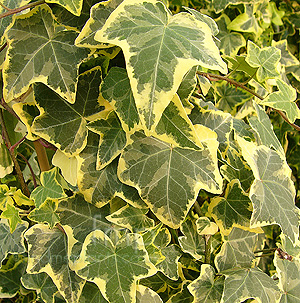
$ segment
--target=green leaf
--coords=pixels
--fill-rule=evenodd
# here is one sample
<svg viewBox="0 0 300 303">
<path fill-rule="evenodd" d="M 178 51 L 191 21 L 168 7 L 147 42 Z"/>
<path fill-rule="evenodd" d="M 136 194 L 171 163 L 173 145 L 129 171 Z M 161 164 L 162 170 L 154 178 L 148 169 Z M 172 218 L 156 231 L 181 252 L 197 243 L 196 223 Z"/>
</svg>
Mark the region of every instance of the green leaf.
<svg viewBox="0 0 300 303">
<path fill-rule="evenodd" d="M 26 273 L 22 276 L 21 280 L 24 287 L 28 289 L 31 289 L 36 290 L 38 295 L 44 302 L 49 303 L 53 303 L 54 301 L 54 296 L 58 291 L 57 287 L 56 287 L 51 278 L 48 274 L 42 272 L 38 274 L 30 274 Z"/>
<path fill-rule="evenodd" d="M 253 205 L 253 212 L 251 220 L 251 227 L 255 227 L 273 224 L 278 224 L 282 229 L 283 233 L 287 235 L 294 241 L 298 238 L 299 234 L 298 226 L 299 216 L 299 210 L 295 205 L 295 190 L 294 185 L 290 177 L 291 171 L 286 162 L 281 155 L 265 146 L 262 145 L 257 147 L 254 143 L 250 142 L 238 137 L 238 142 L 242 150 L 243 156 L 251 168 L 253 172 L 255 179 L 251 186 L 249 196 Z"/>
<path fill-rule="evenodd" d="M 177 280 L 179 279 L 178 268 L 178 261 L 182 254 L 181 250 L 180 249 L 177 245 L 173 244 L 166 247 L 161 250 L 162 253 L 165 258 L 164 260 L 156 265 L 156 268 L 162 272 L 167 277 L 172 280 Z"/>
<path fill-rule="evenodd" d="M 3 69 L 3 74 L 4 88 L 3 92 L 6 102 L 11 100 L 26 92 L 30 84 L 37 82 L 42 82 L 50 87 L 60 95 L 71 103 L 75 102 L 75 95 L 77 72 L 77 67 L 82 60 L 88 55 L 88 50 L 78 48 L 73 44 L 76 37 L 76 32 L 66 30 L 55 23 L 50 9 L 46 4 L 35 8 L 27 14 L 18 16 L 15 20 L 14 24 L 7 33 L 7 39 L 9 47 Z M 24 45 L 30 45 L 30 48 L 24 52 Z"/>
<path fill-rule="evenodd" d="M 279 91 L 277 91 L 273 92 L 261 101 L 259 101 L 259 104 L 265 105 L 285 112 L 289 121 L 292 123 L 297 119 L 300 118 L 300 111 L 297 105 L 294 101 L 296 100 L 297 96 L 296 90 L 294 88 L 283 81 L 277 77 L 276 81 L 276 85 L 277 85 Z"/>
<path fill-rule="evenodd" d="M 212 0 L 213 6 L 214 9 L 216 13 L 218 13 L 225 9 L 227 6 L 231 5 L 235 5 L 243 3 L 254 3 L 262 1 L 260 0 Z"/>
<path fill-rule="evenodd" d="M 107 220 L 113 223 L 126 228 L 135 233 L 144 231 L 149 228 L 154 226 L 154 221 L 145 215 L 148 211 L 148 209 L 139 209 L 135 207 L 128 205 L 126 205 L 110 215 L 106 217 Z"/>
<path fill-rule="evenodd" d="M 201 188 L 213 193 L 220 193 L 222 186 L 222 180 L 215 162 L 215 157 L 216 150 L 212 152 L 206 147 L 201 151 L 189 150 L 171 146 L 171 145 L 157 139 L 150 137 L 145 137 L 139 134 L 135 138 L 134 142 L 126 147 L 121 156 L 118 169 L 122 182 L 135 187 L 139 190 L 140 195 L 156 216 L 165 224 L 173 228 L 178 228 L 184 220 L 187 213 L 192 206 Z"/>
<path fill-rule="evenodd" d="M 26 258 L 22 258 L 15 263 L 13 267 L 7 269 L 2 266 L 0 270 L 0 298 L 11 298 L 15 297 L 18 292 L 20 291 L 21 285 L 21 280 L 20 282 L 21 277 L 25 274 L 26 270 L 27 260 Z M 5 265 L 7 266 L 9 262 L 10 261 Z M 11 257 L 14 258 L 14 256 Z"/>
<path fill-rule="evenodd" d="M 105 300 L 100 291 L 98 287 L 94 283 L 90 282 L 86 282 L 82 292 L 81 296 L 79 300 L 80 303 L 108 303 L 107 300 Z"/>
<path fill-rule="evenodd" d="M 13 204 L 14 200 L 12 198 L 9 194 L 9 187 L 5 184 L 0 184 L 0 202 L 1 210 L 4 210 L 7 204 Z"/>
<path fill-rule="evenodd" d="M 94 38 L 97 31 L 102 28 L 108 17 L 123 0 L 109 0 L 111 1 L 106 1 L 98 3 L 93 6 L 90 11 L 90 19 L 86 23 L 84 27 L 75 41 L 76 46 L 80 47 L 93 48 L 100 48 L 104 46 L 110 46 L 104 43 L 102 44 L 95 40 Z"/>
<path fill-rule="evenodd" d="M 198 69 L 198 66 L 195 66 L 189 70 L 185 75 L 177 91 L 177 93 L 179 97 L 182 102 L 188 102 L 188 101 L 195 89 L 197 84 L 197 75 L 196 73 Z"/>
<path fill-rule="evenodd" d="M 224 197 L 214 197 L 211 201 L 208 208 L 209 212 L 219 227 L 223 235 L 228 235 L 233 227 L 239 227 L 245 229 L 250 228 L 250 220 L 252 213 L 252 205 L 250 199 L 242 189 L 239 181 L 235 179 L 230 182 L 227 186 Z"/>
<path fill-rule="evenodd" d="M 163 303 L 162 299 L 159 296 L 159 295 L 150 288 L 146 287 L 142 285 L 137 285 L 136 302 L 137 303 Z"/>
<path fill-rule="evenodd" d="M 54 199 L 59 199 L 67 197 L 62 187 L 59 183 L 57 179 L 58 179 L 58 172 L 57 168 L 50 169 L 52 170 L 42 172 L 40 178 L 41 186 L 36 187 L 32 192 L 30 197 L 34 200 L 36 207 L 40 207 L 47 199 L 47 198 Z"/>
<path fill-rule="evenodd" d="M 83 0 L 46 0 L 47 3 L 55 3 L 63 6 L 64 8 L 68 10 L 75 15 L 78 16 L 81 14 L 82 4 L 83 6 Z"/>
<path fill-rule="evenodd" d="M 51 199 L 46 199 L 44 203 L 40 205 L 40 207 L 35 209 L 31 211 L 28 217 L 31 220 L 35 222 L 44 223 L 48 223 L 50 228 L 53 228 L 59 221 L 59 217 L 57 213 L 56 212 L 57 206 L 57 202 Z"/>
<path fill-rule="evenodd" d="M 255 15 L 256 9 L 254 5 L 252 4 L 249 5 L 245 4 L 244 7 L 244 13 L 240 14 L 227 26 L 229 30 L 232 30 L 240 32 L 246 32 L 253 33 L 258 36 L 262 34 L 263 30 L 259 25 L 258 21 Z"/>
<path fill-rule="evenodd" d="M 254 252 L 258 238 L 258 234 L 253 232 L 247 231 L 234 227 L 230 233 L 227 240 L 225 240 L 221 248 L 221 250 L 217 255 L 215 261 L 218 271 L 223 271 L 228 269 L 237 268 L 250 268 L 254 259 L 255 259 Z"/>
<path fill-rule="evenodd" d="M 288 47 L 288 43 L 286 39 L 284 40 L 276 41 L 272 40 L 272 46 L 277 47 L 275 48 L 280 49 L 281 53 L 281 57 L 280 62 L 282 65 L 287 67 L 290 66 L 299 65 L 299 60 L 289 51 Z"/>
<path fill-rule="evenodd" d="M 210 218 L 204 217 L 199 217 L 196 221 L 197 232 L 198 234 L 203 236 L 208 235 L 213 235 L 217 233 L 218 231 L 218 226 L 213 222 L 208 219 Z"/>
<path fill-rule="evenodd" d="M 5 208 L 1 215 L 1 218 L 5 218 L 8 219 L 9 224 L 10 228 L 10 232 L 12 233 L 15 231 L 18 224 L 22 224 L 23 222 L 20 217 L 19 213 L 20 209 L 16 208 L 13 204 L 7 203 Z"/>
<path fill-rule="evenodd" d="M 85 281 L 79 277 L 69 268 L 68 261 L 68 248 L 66 235 L 59 229 L 55 228 L 51 230 L 46 225 L 40 224 L 36 224 L 24 234 L 28 244 L 28 263 L 27 272 L 31 274 L 35 274 L 43 272 L 47 273 L 49 275 L 61 294 L 68 303 L 78 302 Z"/>
<path fill-rule="evenodd" d="M 227 303 L 239 303 L 249 298 L 257 299 L 259 302 L 270 303 L 277 302 L 278 298 L 279 300 L 280 293 L 276 284 L 274 280 L 266 274 L 256 267 L 251 269 L 241 269 L 228 271 L 228 273 L 225 273 L 226 276 L 224 288 L 224 292 L 222 298 L 222 302 Z"/>
<path fill-rule="evenodd" d="M 162 113 L 174 95 L 187 71 L 195 65 L 199 65 L 226 73 L 227 69 L 219 54 L 218 50 L 212 38 L 211 32 L 207 24 L 202 21 L 197 20 L 191 15 L 187 13 L 180 13 L 173 16 L 161 2 L 152 0 L 142 2 L 138 1 L 126 0 L 120 4 L 108 18 L 105 24 L 95 35 L 96 40 L 117 45 L 122 48 L 127 64 L 127 69 L 135 102 L 143 125 L 148 130 L 153 130 L 160 118 Z M 147 39 L 145 39 L 145 33 L 147 33 Z"/>
<path fill-rule="evenodd" d="M 215 279 L 215 271 L 213 267 L 208 264 L 201 264 L 201 272 L 199 277 L 190 284 L 188 285 L 188 289 L 194 297 L 194 302 L 209 303 L 220 303 L 222 295 L 224 286 L 224 278 L 222 277 Z"/>
<path fill-rule="evenodd" d="M 0 178 L 4 178 L 6 175 L 10 174 L 13 170 L 13 166 L 14 166 L 11 158 L 7 147 L 6 146 L 3 142 L 2 138 L 0 138 Z"/>
<path fill-rule="evenodd" d="M 194 302 L 194 298 L 189 291 L 187 287 L 188 287 L 189 280 L 188 282 L 187 280 L 182 283 L 182 287 L 180 291 L 176 291 L 176 293 L 175 294 L 170 296 L 170 299 L 165 303 L 190 303 Z"/>
<path fill-rule="evenodd" d="M 291 261 L 278 258 L 278 254 L 276 254 L 274 259 L 274 263 L 279 277 L 279 282 L 278 286 L 283 292 L 280 299 L 279 303 L 299 303 L 300 301 L 299 295 L 300 289 L 300 263 L 299 259 L 294 259 Z"/>
<path fill-rule="evenodd" d="M 128 133 L 132 133 L 137 130 L 141 128 L 139 117 L 135 103 L 134 98 L 132 94 L 130 83 L 126 70 L 122 68 L 116 67 L 112 67 L 103 81 L 101 85 L 101 93 L 104 99 L 110 102 L 110 103 L 114 108 L 121 122 L 123 130 Z"/>
<path fill-rule="evenodd" d="M 217 43 L 218 46 L 220 50 L 225 55 L 234 57 L 238 52 L 240 48 L 246 46 L 246 41 L 244 37 L 239 33 L 235 32 L 230 32 L 228 29 L 228 24 L 231 22 L 229 17 L 227 15 L 223 14 L 216 20 L 218 27 L 220 31 L 217 37 L 220 41 L 221 42 Z"/>
<path fill-rule="evenodd" d="M 101 207 L 111 201 L 116 195 L 132 205 L 140 208 L 146 205 L 140 198 L 136 189 L 132 187 L 120 182 L 117 175 L 118 158 L 111 162 L 111 163 L 101 170 L 96 169 L 98 145 L 99 138 L 96 134 L 90 133 L 88 139 L 87 147 L 83 151 L 78 157 L 79 164 L 78 179 L 78 186 L 81 192 L 87 201 L 98 207 Z"/>
<path fill-rule="evenodd" d="M 22 224 L 19 224 L 12 234 L 11 232 L 9 224 L 6 219 L 1 219 L 0 222 L 0 240 L 1 244 L 0 249 L 0 266 L 2 265 L 2 261 L 5 259 L 8 254 L 19 254 L 23 253 L 27 250 L 26 249 L 24 245 L 24 240 L 23 235 L 24 233 L 28 227 L 28 222 L 22 221 Z"/>
<path fill-rule="evenodd" d="M 181 247 L 183 251 L 190 254 L 197 260 L 199 260 L 204 261 L 205 245 L 205 241 L 203 236 L 199 235 L 198 231 L 197 233 L 197 229 L 196 220 L 193 218 L 188 218 L 180 227 L 181 232 L 185 236 L 181 236 L 177 238 Z"/>
<path fill-rule="evenodd" d="M 73 156 L 82 151 L 86 144 L 88 130 L 86 126 L 89 120 L 102 114 L 101 111 L 105 111 L 105 106 L 98 103 L 99 93 L 99 87 L 101 79 L 101 70 L 97 67 L 82 74 L 79 79 L 75 103 L 72 105 L 46 86 L 42 84 L 38 84 L 34 86 L 35 97 L 41 114 L 35 118 L 32 127 L 33 132 L 56 146 L 68 156 Z M 58 107 L 60 110 L 56 111 Z"/>
<path fill-rule="evenodd" d="M 257 134 L 259 139 L 259 143 L 265 145 L 269 147 L 273 147 L 276 151 L 284 156 L 285 154 L 284 150 L 275 134 L 273 130 L 273 126 L 268 116 L 261 106 L 257 105 L 254 101 L 253 104 L 257 114 L 257 117 L 251 117 L 249 118 L 249 122 L 251 126 Z"/>
<path fill-rule="evenodd" d="M 109 211 L 106 207 L 98 208 L 89 203 L 85 201 L 82 195 L 78 194 L 74 196 L 64 200 L 59 203 L 58 210 L 60 221 L 68 237 L 68 244 L 69 258 L 70 262 L 69 265 L 73 270 L 73 264 L 79 257 L 83 242 L 88 234 L 96 229 L 100 229 L 107 234 L 114 231 L 114 227 L 105 217 L 109 215 Z"/>
<path fill-rule="evenodd" d="M 98 286 L 103 296 L 111 303 L 132 302 L 135 296 L 137 279 L 153 275 L 156 271 L 155 267 L 150 262 L 141 236 L 137 234 L 129 234 L 120 239 L 115 246 L 107 235 L 99 230 L 95 230 L 86 237 L 80 257 L 76 266 L 76 272 L 83 278 L 93 282 Z"/>
<path fill-rule="evenodd" d="M 118 118 L 114 112 L 112 111 L 105 120 L 103 119 L 90 122 L 87 126 L 88 129 L 100 135 L 99 148 L 97 154 L 97 158 L 96 169 L 100 170 L 113 161 L 121 152 L 127 143 L 126 134 L 122 127 Z"/>
<path fill-rule="evenodd" d="M 251 41 L 249 39 L 247 45 L 248 52 L 245 61 L 252 67 L 258 68 L 256 76 L 259 82 L 262 82 L 270 78 L 276 78 L 279 74 L 277 70 L 277 66 L 279 62 L 281 57 L 280 50 L 275 47 L 271 46 L 263 48 L 260 48 Z"/>
</svg>

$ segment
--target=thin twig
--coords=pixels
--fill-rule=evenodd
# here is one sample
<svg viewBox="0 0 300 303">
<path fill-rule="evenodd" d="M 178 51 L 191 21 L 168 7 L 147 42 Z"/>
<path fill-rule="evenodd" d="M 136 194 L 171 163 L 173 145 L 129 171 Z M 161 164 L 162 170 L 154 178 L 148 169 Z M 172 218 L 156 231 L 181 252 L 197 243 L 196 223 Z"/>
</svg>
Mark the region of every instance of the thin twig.
<svg viewBox="0 0 300 303">
<path fill-rule="evenodd" d="M 203 76 L 212 81 L 221 80 L 225 81 L 237 87 L 239 87 L 248 92 L 254 96 L 261 100 L 264 100 L 264 98 L 243 84 L 236 81 L 232 79 L 230 79 L 225 76 L 218 75 L 209 73 L 201 72 L 196 72 L 200 75 Z M 282 111 L 275 109 L 274 109 L 285 121 L 295 129 L 299 131 L 300 131 L 300 126 L 290 122 L 286 116 Z"/>
<path fill-rule="evenodd" d="M 11 152 L 14 152 L 14 149 L 26 139 L 27 134 L 26 132 L 26 135 L 23 137 L 17 142 L 9 148 L 10 153 Z"/>
<path fill-rule="evenodd" d="M 0 3 L 0 6 L 3 6 L 1 7 L 8 11 L 13 10 L 9 8 L 4 5 L 5 4 Z"/>
<path fill-rule="evenodd" d="M 21 157 L 25 162 L 28 166 L 31 173 L 34 185 L 34 189 L 35 188 L 37 187 L 37 183 L 35 175 L 33 170 L 32 167 L 29 162 L 23 154 L 19 153 L 17 155 Z"/>
<path fill-rule="evenodd" d="M 2 129 L 2 133 L 4 141 L 9 151 L 11 157 L 14 164 L 15 170 L 17 174 L 17 176 L 21 186 L 21 188 L 24 194 L 29 197 L 30 196 L 30 192 L 26 183 L 23 176 L 21 169 L 13 151 L 10 150 L 11 146 L 12 146 L 10 140 L 5 124 L 4 118 L 3 115 L 3 109 L 0 109 L 0 122 Z"/>
<path fill-rule="evenodd" d="M 35 1 L 37 2 L 30 3 L 21 7 L 20 7 L 13 9 L 9 9 L 8 11 L 1 14 L 0 15 L 0 19 L 1 19 L 8 16 L 18 13 L 26 9 L 36 7 L 34 6 L 40 5 L 46 2 L 44 1 L 46 0 L 38 0 L 40 1 Z"/>
</svg>

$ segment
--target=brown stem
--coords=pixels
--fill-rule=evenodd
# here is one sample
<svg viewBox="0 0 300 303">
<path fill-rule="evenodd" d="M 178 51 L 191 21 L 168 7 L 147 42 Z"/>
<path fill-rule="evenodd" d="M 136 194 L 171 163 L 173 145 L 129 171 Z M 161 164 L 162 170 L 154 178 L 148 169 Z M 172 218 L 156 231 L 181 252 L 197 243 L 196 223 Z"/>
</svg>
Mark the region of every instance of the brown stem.
<svg viewBox="0 0 300 303">
<path fill-rule="evenodd" d="M 230 79 L 225 76 L 218 75 L 209 73 L 201 72 L 196 72 L 200 75 L 203 76 L 212 81 L 221 80 L 225 81 L 237 87 L 239 87 L 248 92 L 256 97 L 261 100 L 265 99 L 254 91 L 242 84 L 232 79 Z M 300 131 L 300 126 L 290 122 L 286 116 L 282 111 L 275 109 L 274 109 L 285 121 L 295 129 L 299 131 Z"/>
<path fill-rule="evenodd" d="M 9 9 L 8 11 L 1 14 L 0 15 L 0 19 L 4 18 L 4 17 L 18 13 L 26 9 L 36 7 L 34 6 L 40 5 L 46 2 L 44 1 L 46 0 L 41 0 L 31 3 L 28 4 L 18 8 L 13 9 Z"/>
<path fill-rule="evenodd" d="M 37 157 L 41 172 L 50 170 L 50 166 L 47 155 L 45 147 L 38 141 L 40 140 L 36 140 L 35 142 L 34 140 L 34 147 L 36 151 L 37 155 Z"/>
<path fill-rule="evenodd" d="M 4 8 L 5 10 L 9 11 L 12 10 L 4 5 L 5 4 L 0 3 L 0 6 Z"/>
<path fill-rule="evenodd" d="M 20 153 L 18 153 L 18 157 L 19 155 L 25 162 L 28 166 L 31 173 L 34 185 L 34 189 L 35 188 L 37 187 L 37 183 L 34 172 L 31 165 L 30 164 L 24 155 Z"/>
<path fill-rule="evenodd" d="M 16 158 L 13 150 L 10 150 L 11 146 L 12 146 L 10 140 L 5 124 L 4 118 L 3 115 L 3 111 L 1 108 L 0 113 L 0 122 L 2 129 L 2 134 L 7 147 L 9 151 L 11 157 L 14 164 L 15 170 L 17 174 L 17 177 L 20 183 L 21 187 L 23 193 L 28 197 L 30 196 L 30 193 L 27 185 L 25 181 L 20 167 L 18 162 Z"/>
<path fill-rule="evenodd" d="M 16 118 L 20 121 L 21 121 L 19 117 L 11 107 L 5 102 L 3 98 L 1 98 L 1 106 Z"/>
</svg>

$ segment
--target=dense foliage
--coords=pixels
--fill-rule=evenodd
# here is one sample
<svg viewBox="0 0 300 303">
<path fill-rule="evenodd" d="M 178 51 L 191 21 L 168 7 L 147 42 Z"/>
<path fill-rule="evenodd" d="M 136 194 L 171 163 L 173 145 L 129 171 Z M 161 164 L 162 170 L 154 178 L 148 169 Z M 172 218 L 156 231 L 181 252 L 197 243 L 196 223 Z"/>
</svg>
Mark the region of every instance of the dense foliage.
<svg viewBox="0 0 300 303">
<path fill-rule="evenodd" d="M 300 111 L 296 103 L 300 92 L 299 37 L 300 21 L 300 5 L 298 0 L 107 0 L 3 0 L 0 4 L 0 126 L 2 133 L 0 140 L 0 302 L 46 302 L 177 303 L 300 302 L 299 180 L 300 176 Z"/>
</svg>

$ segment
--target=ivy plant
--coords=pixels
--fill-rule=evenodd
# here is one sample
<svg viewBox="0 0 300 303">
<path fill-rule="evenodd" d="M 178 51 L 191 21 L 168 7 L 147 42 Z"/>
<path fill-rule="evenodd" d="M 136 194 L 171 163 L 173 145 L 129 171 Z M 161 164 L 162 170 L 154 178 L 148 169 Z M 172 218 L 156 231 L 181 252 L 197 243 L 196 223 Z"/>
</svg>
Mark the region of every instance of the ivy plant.
<svg viewBox="0 0 300 303">
<path fill-rule="evenodd" d="M 2 135 L 0 141 L 0 302 L 179 303 L 300 302 L 300 242 L 299 238 L 300 198 L 300 111 L 297 103 L 300 91 L 299 35 L 300 5 L 298 0 L 264 0 L 250 1 L 221 0 L 3 0 L 0 4 L 0 126 Z"/>
</svg>

